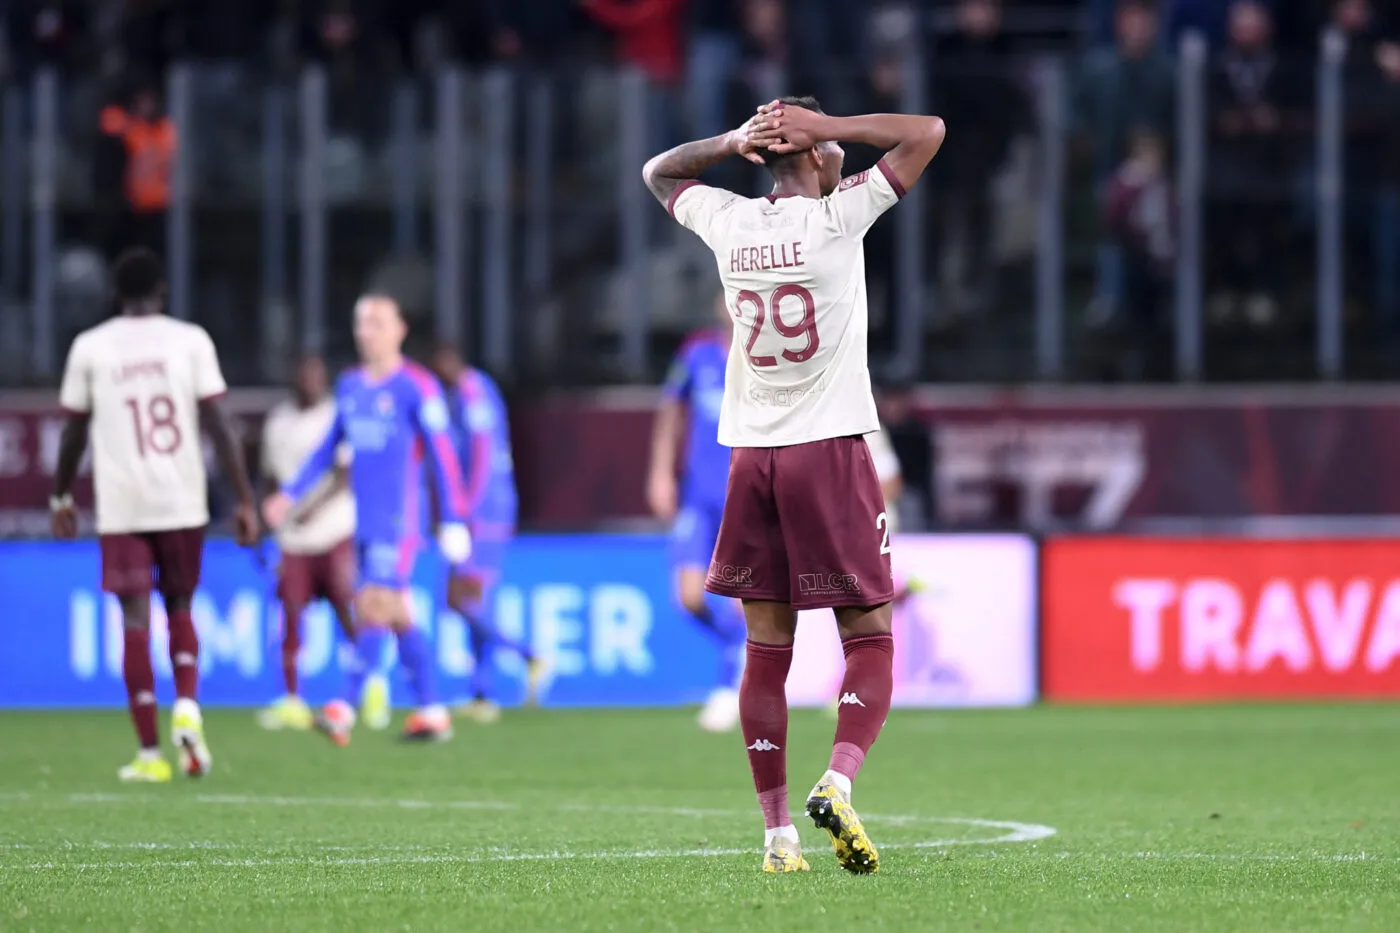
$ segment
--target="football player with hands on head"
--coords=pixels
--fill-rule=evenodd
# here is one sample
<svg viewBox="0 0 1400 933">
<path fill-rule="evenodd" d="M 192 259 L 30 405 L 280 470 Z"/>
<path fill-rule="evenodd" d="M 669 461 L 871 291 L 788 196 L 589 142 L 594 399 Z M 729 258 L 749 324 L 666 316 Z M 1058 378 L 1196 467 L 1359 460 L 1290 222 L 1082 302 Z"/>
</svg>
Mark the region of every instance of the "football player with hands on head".
<svg viewBox="0 0 1400 933">
<path fill-rule="evenodd" d="M 879 429 L 867 360 L 868 321 L 863 240 L 870 227 L 915 184 L 944 141 L 945 127 L 938 117 L 892 114 L 827 116 L 813 98 L 785 98 L 764 104 L 744 126 L 727 134 L 678 146 L 649 160 L 642 171 L 646 185 L 677 221 L 698 235 L 714 253 L 736 334 L 728 355 L 718 441 L 733 449 L 723 516 L 705 587 L 709 592 L 743 600 L 748 642 L 739 698 L 740 724 L 766 828 L 763 870 L 784 873 L 808 868 L 788 809 L 786 761 L 788 711 L 785 692 L 799 610 L 833 608 L 847 663 L 830 763 L 806 799 L 806 812 L 830 837 L 840 866 L 854 873 L 875 872 L 879 856 L 851 804 L 852 785 L 884 722 L 892 699 L 893 657 L 889 521 L 867 435 Z M 751 199 L 700 182 L 704 170 L 736 155 L 767 166 L 774 182 L 771 194 Z M 843 139 L 886 150 L 874 168 L 842 178 Z"/>
</svg>

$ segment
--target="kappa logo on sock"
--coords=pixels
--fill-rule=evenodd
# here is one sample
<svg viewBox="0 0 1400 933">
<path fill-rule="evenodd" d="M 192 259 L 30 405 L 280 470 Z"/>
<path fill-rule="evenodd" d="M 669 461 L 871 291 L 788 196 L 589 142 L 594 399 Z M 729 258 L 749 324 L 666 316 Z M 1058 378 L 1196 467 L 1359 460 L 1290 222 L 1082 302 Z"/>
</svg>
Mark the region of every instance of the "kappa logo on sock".
<svg viewBox="0 0 1400 933">
<path fill-rule="evenodd" d="M 760 738 L 751 745 L 747 746 L 747 750 L 762 751 L 768 751 L 781 750 L 781 747 L 774 744 L 765 738 Z"/>
<path fill-rule="evenodd" d="M 173 662 L 173 666 L 193 666 L 198 663 L 198 659 L 194 654 L 187 652 L 179 652 L 174 655 Z"/>
<path fill-rule="evenodd" d="M 154 693 L 149 691 L 140 691 L 133 696 L 134 702 L 138 705 L 150 705 L 155 703 L 156 699 Z"/>
<path fill-rule="evenodd" d="M 847 692 L 841 696 L 838 705 L 858 705 L 865 708 L 865 705 L 854 692 Z"/>
</svg>

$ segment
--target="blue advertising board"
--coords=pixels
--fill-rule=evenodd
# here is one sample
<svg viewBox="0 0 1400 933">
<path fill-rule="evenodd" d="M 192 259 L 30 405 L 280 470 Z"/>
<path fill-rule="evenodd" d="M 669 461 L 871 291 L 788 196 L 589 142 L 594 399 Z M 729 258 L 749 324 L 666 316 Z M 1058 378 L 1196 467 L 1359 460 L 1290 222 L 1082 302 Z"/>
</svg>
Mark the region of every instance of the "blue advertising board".
<svg viewBox="0 0 1400 933">
<path fill-rule="evenodd" d="M 681 616 L 673 601 L 665 538 L 657 536 L 598 536 L 523 536 L 512 549 L 495 607 L 500 626 L 554 661 L 556 676 L 544 702 L 551 705 L 669 704 L 701 701 L 713 684 L 719 662 L 717 648 Z M 0 590 L 9 596 L 6 611 L 0 615 L 0 707 L 115 706 L 126 703 L 121 674 L 122 637 L 119 606 L 98 587 L 99 559 L 95 542 L 0 542 Z M 202 701 L 207 704 L 249 705 L 267 702 L 281 692 L 280 653 L 281 613 L 270 576 L 250 553 L 225 540 L 207 543 L 202 586 L 192 609 L 201 639 Z M 418 620 L 432 631 L 443 695 L 450 700 L 463 696 L 472 663 L 461 618 L 441 605 L 445 571 L 435 555 L 426 553 L 415 570 L 413 593 Z M 344 656 L 329 609 L 317 604 L 304 619 L 301 661 L 303 692 L 312 702 L 327 699 L 339 688 Z M 152 652 L 156 660 L 158 694 L 167 701 L 172 692 L 164 613 L 158 602 L 153 612 Z M 501 701 L 518 699 L 523 669 L 513 657 L 500 659 L 494 678 Z"/>
</svg>

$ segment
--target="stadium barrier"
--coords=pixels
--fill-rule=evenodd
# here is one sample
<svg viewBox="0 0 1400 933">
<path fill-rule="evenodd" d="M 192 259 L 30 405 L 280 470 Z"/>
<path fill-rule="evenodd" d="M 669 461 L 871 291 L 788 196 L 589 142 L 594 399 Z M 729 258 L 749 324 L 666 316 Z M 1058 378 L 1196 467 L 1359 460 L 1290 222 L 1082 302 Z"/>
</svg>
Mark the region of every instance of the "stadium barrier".
<svg viewBox="0 0 1400 933">
<path fill-rule="evenodd" d="M 554 660 L 557 677 L 545 700 L 550 705 L 666 705 L 701 701 L 711 687 L 719 662 L 718 649 L 673 605 L 666 539 L 659 536 L 524 536 L 512 550 L 495 607 L 500 626 Z M 903 705 L 1024 705 L 1036 698 L 1036 551 L 1032 538 L 1015 535 L 909 536 L 894 541 L 897 583 L 914 585 L 896 613 L 896 702 Z M 12 598 L 0 622 L 0 707 L 122 706 L 120 607 L 98 590 L 98 554 L 95 542 L 0 542 L 0 585 Z M 280 613 L 270 572 L 233 543 L 216 539 L 207 545 L 203 584 L 192 609 L 201 636 L 202 698 L 206 704 L 247 705 L 265 702 L 280 692 Z M 416 617 L 432 630 L 439 674 L 448 698 L 462 694 L 472 663 L 462 621 L 440 605 L 444 570 L 435 556 L 425 555 L 414 572 Z M 830 613 L 812 613 L 801 627 L 789 689 L 794 704 L 821 705 L 835 698 L 843 663 Z M 307 698 L 323 701 L 339 687 L 343 655 L 328 608 L 318 605 L 307 612 L 300 663 Z M 168 700 L 171 691 L 164 612 L 156 605 L 152 638 L 160 694 Z M 518 699 L 522 671 L 515 658 L 505 657 L 494 672 L 503 702 Z"/>
<path fill-rule="evenodd" d="M 944 530 L 1008 528 L 1102 531 L 1185 517 L 1214 521 L 1262 516 L 1371 519 L 1396 515 L 1400 493 L 1400 418 L 1400 387 L 1392 385 L 1319 385 L 1307 386 L 1116 386 L 1110 393 L 1094 386 L 1020 387 L 927 386 L 912 396 L 914 416 L 927 427 L 933 460 L 930 477 L 905 476 L 913 486 L 932 480 L 928 493 Z M 659 396 L 655 387 L 628 386 L 589 391 L 574 388 L 518 401 L 511 409 L 512 444 L 521 496 L 523 525 L 534 528 L 571 531 L 651 518 L 645 494 L 651 426 Z M 64 417 L 53 391 L 6 390 L 0 404 L 0 536 L 48 535 L 47 505 Z M 247 438 L 258 438 L 265 413 L 287 396 L 284 389 L 232 389 L 227 408 Z M 85 461 L 73 492 L 84 514 L 91 508 L 91 486 Z"/>
<path fill-rule="evenodd" d="M 1400 541 L 1381 539 L 1335 539 L 1166 538 L 1074 537 L 1049 540 L 1042 551 L 1042 684 L 1046 699 L 1070 701 L 1153 701 L 1263 699 L 1400 698 Z"/>
</svg>

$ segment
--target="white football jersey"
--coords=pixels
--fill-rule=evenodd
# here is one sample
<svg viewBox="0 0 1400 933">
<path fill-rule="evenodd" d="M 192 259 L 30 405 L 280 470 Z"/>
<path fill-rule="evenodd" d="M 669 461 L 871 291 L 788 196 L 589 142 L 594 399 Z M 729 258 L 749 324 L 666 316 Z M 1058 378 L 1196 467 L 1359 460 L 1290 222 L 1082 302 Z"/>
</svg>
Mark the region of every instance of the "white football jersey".
<svg viewBox="0 0 1400 933">
<path fill-rule="evenodd" d="M 203 327 L 162 315 L 118 316 L 78 335 L 70 349 L 60 392 L 60 404 L 68 411 L 89 414 L 98 533 L 102 534 L 176 530 L 208 525 L 207 482 L 200 432 L 199 402 L 224 394 L 227 389 L 211 339 Z"/>
<path fill-rule="evenodd" d="M 263 473 L 276 481 L 279 488 L 289 482 L 330 430 L 337 411 L 335 398 L 328 397 L 319 403 L 305 409 L 291 400 L 281 403 L 270 412 L 264 425 L 261 458 Z M 347 485 L 327 499 L 304 521 L 295 509 L 277 533 L 278 546 L 286 553 L 313 555 L 328 552 L 336 545 L 352 536 L 355 528 L 355 506 L 353 497 Z M 327 474 L 307 497 L 319 499 L 323 489 L 335 480 Z M 349 466 L 350 449 L 344 446 L 337 457 L 340 466 Z"/>
<path fill-rule="evenodd" d="M 735 334 L 727 362 L 725 390 L 718 435 L 719 443 L 733 447 L 781 447 L 873 432 L 879 427 L 867 363 L 868 317 L 863 238 L 876 219 L 898 201 L 904 190 L 883 160 L 874 168 L 843 179 L 834 194 L 820 199 L 791 196 L 747 198 L 694 182 L 676 189 L 668 206 L 675 218 L 702 238 L 715 254 Z"/>
</svg>

